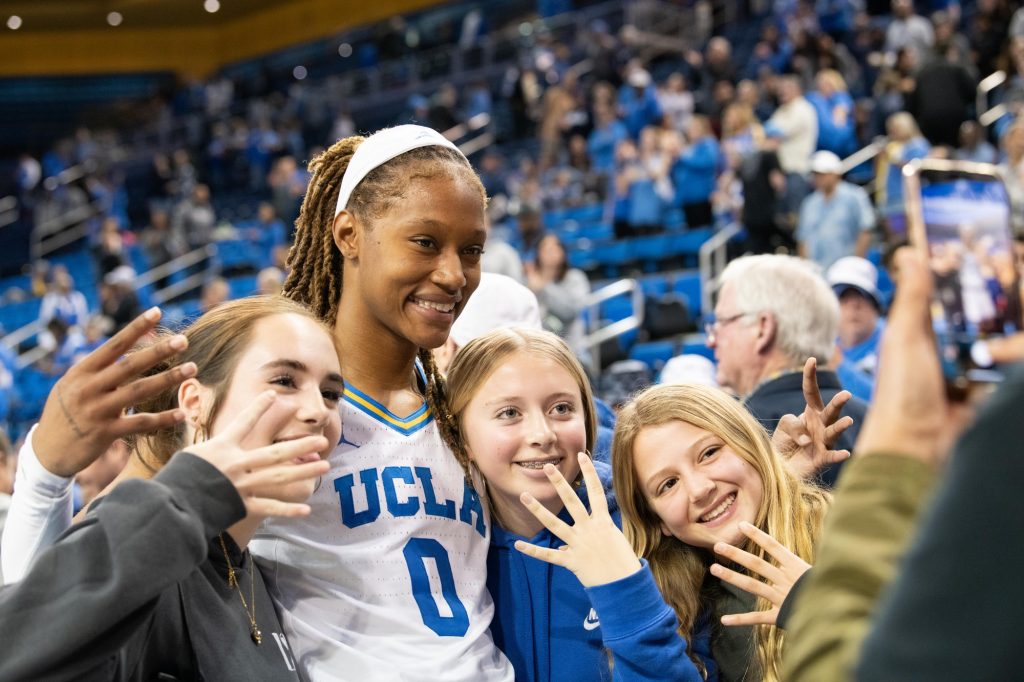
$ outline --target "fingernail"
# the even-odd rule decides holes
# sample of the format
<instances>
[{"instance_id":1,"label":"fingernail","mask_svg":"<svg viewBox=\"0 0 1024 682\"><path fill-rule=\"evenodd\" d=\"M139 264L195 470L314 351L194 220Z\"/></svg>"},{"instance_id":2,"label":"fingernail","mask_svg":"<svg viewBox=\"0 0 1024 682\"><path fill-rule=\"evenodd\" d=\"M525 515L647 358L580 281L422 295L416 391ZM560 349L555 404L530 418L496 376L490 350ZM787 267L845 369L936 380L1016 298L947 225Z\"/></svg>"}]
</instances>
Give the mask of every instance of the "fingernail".
<instances>
[{"instance_id":1,"label":"fingernail","mask_svg":"<svg viewBox=\"0 0 1024 682\"><path fill-rule=\"evenodd\" d=\"M155 321L159 319L161 315L160 307L154 306L149 309L143 313L144 318L150 321Z\"/></svg>"},{"instance_id":2,"label":"fingernail","mask_svg":"<svg viewBox=\"0 0 1024 682\"><path fill-rule=\"evenodd\" d=\"M180 368L181 375L187 378L192 376L197 373L197 365L191 361L187 363L183 364Z\"/></svg>"},{"instance_id":3,"label":"fingernail","mask_svg":"<svg viewBox=\"0 0 1024 682\"><path fill-rule=\"evenodd\" d=\"M720 574L721 570L721 566L718 564L712 564L709 569L709 570L712 574L717 576Z\"/></svg>"},{"instance_id":4,"label":"fingernail","mask_svg":"<svg viewBox=\"0 0 1024 682\"><path fill-rule=\"evenodd\" d=\"M183 335L176 335L170 339L169 343L170 347L178 351L183 350L187 347L187 338Z\"/></svg>"},{"instance_id":5,"label":"fingernail","mask_svg":"<svg viewBox=\"0 0 1024 682\"><path fill-rule=\"evenodd\" d=\"M176 422L180 422L186 420L186 413L182 410L175 410L173 413L173 417Z\"/></svg>"},{"instance_id":6,"label":"fingernail","mask_svg":"<svg viewBox=\"0 0 1024 682\"><path fill-rule=\"evenodd\" d=\"M809 436L804 435L797 439L797 443L802 446L810 444L812 441Z\"/></svg>"},{"instance_id":7,"label":"fingernail","mask_svg":"<svg viewBox=\"0 0 1024 682\"><path fill-rule=\"evenodd\" d=\"M581 452L579 453L578 454L578 458L581 463L585 461L589 461L591 459L590 458L586 452Z\"/></svg>"}]
</instances>

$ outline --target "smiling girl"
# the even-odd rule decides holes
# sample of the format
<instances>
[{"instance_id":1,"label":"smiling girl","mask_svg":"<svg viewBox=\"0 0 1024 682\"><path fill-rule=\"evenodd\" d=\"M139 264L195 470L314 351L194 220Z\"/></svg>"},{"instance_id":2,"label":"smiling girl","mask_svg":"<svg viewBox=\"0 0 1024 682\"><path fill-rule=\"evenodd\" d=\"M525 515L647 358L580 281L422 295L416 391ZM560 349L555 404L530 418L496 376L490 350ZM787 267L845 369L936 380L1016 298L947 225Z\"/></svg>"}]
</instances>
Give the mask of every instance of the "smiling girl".
<instances>
[{"instance_id":1,"label":"smiling girl","mask_svg":"<svg viewBox=\"0 0 1024 682\"><path fill-rule=\"evenodd\" d=\"M23 455L27 467L69 489L71 480L41 470L75 451L98 455L132 419L154 430L136 440L128 467L74 527L38 558L21 583L4 592L2 606L20 626L4 635L12 653L0 663L3 679L226 679L273 680L298 679L286 638L263 582L246 549L254 529L271 515L301 516L310 512L304 503L328 465L322 461L341 432L338 404L343 386L334 345L328 330L301 306L284 299L256 298L224 304L199 318L181 335L174 335L118 360L129 338L136 339L151 325L137 322L92 354L57 384ZM112 402L116 408L103 419L93 418L96 402ZM133 378L130 390L109 389ZM70 612L88 616L88 624L66 615ZM148 368L146 379L131 376ZM87 456L71 466L82 469ZM134 414L121 415L127 405Z\"/></svg>"},{"instance_id":2,"label":"smiling girl","mask_svg":"<svg viewBox=\"0 0 1024 682\"><path fill-rule=\"evenodd\" d=\"M758 573L778 582L781 603L793 582L812 560L814 546L831 496L796 476L774 449L767 433L737 401L718 389L694 385L663 385L646 390L623 409L618 418L613 449L615 487L623 512L624 531L641 557L647 558L659 587L680 620L680 633L689 633L695 623L713 613L716 625L724 615L726 624L762 623L752 633L749 628L718 628L712 639L712 652L723 680L777 680L782 650L782 631L773 625L779 605L761 596L756 607L750 594L730 585ZM716 553L741 564L731 569L714 563ZM762 548L773 539L771 554Z\"/></svg>"},{"instance_id":3,"label":"smiling girl","mask_svg":"<svg viewBox=\"0 0 1024 682\"><path fill-rule=\"evenodd\" d=\"M452 407L466 456L484 477L495 521L488 563L488 586L497 606L492 632L496 642L512 661L518 680L537 681L568 680L702 680L699 670L685 655L686 641L678 636L676 616L662 599L649 571L638 559L617 526L620 516L610 488L610 468L581 454L593 447L597 427L591 390L582 367L565 342L550 332L519 329L496 331L473 340L458 352L448 373ZM588 484L578 497L568 482L582 479Z\"/></svg>"}]
</instances>

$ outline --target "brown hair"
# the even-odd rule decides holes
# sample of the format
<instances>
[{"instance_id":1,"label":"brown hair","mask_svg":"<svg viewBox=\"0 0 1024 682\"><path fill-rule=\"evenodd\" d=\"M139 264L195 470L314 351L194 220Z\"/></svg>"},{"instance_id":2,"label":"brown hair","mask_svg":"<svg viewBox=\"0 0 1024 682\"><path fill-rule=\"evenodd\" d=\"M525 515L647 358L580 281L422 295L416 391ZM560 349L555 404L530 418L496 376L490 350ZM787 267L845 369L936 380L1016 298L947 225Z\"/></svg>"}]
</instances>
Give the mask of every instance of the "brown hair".
<instances>
[{"instance_id":1,"label":"brown hair","mask_svg":"<svg viewBox=\"0 0 1024 682\"><path fill-rule=\"evenodd\" d=\"M188 362L194 362L197 367L196 378L202 385L214 388L214 399L199 428L207 434L230 388L231 380L240 357L249 346L255 324L265 318L285 314L296 314L313 320L334 340L330 330L303 305L280 296L256 296L227 302L215 307L200 317L183 332L188 340L188 348L153 367L146 374L152 375ZM153 471L165 464L172 455L186 446L184 424L180 423L147 434L128 438L129 443L141 462ZM174 386L151 398L131 406L135 412L158 412L175 408L178 404L178 387ZM169 330L161 330L160 335L164 337L171 335Z\"/></svg>"},{"instance_id":2,"label":"brown hair","mask_svg":"<svg viewBox=\"0 0 1024 682\"><path fill-rule=\"evenodd\" d=\"M308 169L312 175L296 224L295 241L288 255L289 274L283 286L283 295L308 306L314 314L331 326L335 324L342 291L343 258L335 243L332 230L341 181L357 148L367 138L354 136L340 140L309 162ZM443 146L426 146L406 152L373 169L353 189L346 209L370 229L376 220L405 198L407 189L413 180L443 177L462 180L477 188L484 208L488 200L483 185L465 157L460 153ZM426 376L426 399L443 439L453 452L458 452L458 433L448 408L444 378L436 367L430 350L420 348L418 355Z\"/></svg>"},{"instance_id":3,"label":"brown hair","mask_svg":"<svg viewBox=\"0 0 1024 682\"><path fill-rule=\"evenodd\" d=\"M680 623L679 633L687 638L689 654L699 665L690 648L690 637L697 619L710 604L713 581L707 580L709 566L716 559L705 549L692 546L662 532L661 521L643 493L634 464L636 439L644 428L679 420L720 436L734 453L753 467L763 486L762 505L753 523L809 563L813 562L814 545L831 499L829 494L793 475L773 449L767 432L741 404L719 389L692 384L656 386L643 392L620 412L615 429L612 458L614 487L622 514L623 530L640 557L647 559L657 583L668 604L675 610ZM782 631L772 626L757 626L754 637L761 679L778 681L782 650ZM777 566L777 562L755 544L747 540L741 548ZM758 609L767 610L771 606L762 598L758 598Z\"/></svg>"},{"instance_id":4,"label":"brown hair","mask_svg":"<svg viewBox=\"0 0 1024 682\"><path fill-rule=\"evenodd\" d=\"M457 445L453 450L465 469L469 472L469 462L462 422L462 414L481 386L501 364L514 354L519 353L542 357L553 361L563 367L575 380L581 396L586 437L585 442L587 451L592 453L596 441L598 424L592 391L584 369L565 341L552 332L525 328L508 328L496 330L472 340L459 350L453 360L448 373L448 386L450 390L450 405L456 431ZM492 503L492 511L497 519L498 512Z\"/></svg>"}]
</instances>

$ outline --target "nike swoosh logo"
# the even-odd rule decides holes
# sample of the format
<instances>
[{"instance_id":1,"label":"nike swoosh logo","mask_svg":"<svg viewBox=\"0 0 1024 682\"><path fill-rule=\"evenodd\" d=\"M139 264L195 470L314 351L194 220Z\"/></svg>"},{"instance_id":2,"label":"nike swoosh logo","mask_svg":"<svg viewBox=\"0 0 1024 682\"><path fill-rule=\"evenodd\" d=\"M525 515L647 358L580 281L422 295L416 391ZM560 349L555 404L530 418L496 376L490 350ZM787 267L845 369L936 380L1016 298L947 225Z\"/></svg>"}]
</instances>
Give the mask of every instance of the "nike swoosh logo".
<instances>
[{"instance_id":1,"label":"nike swoosh logo","mask_svg":"<svg viewBox=\"0 0 1024 682\"><path fill-rule=\"evenodd\" d=\"M599 618L593 608L592 608L587 616L584 621L583 626L585 630L590 631L594 630L600 626Z\"/></svg>"}]
</instances>

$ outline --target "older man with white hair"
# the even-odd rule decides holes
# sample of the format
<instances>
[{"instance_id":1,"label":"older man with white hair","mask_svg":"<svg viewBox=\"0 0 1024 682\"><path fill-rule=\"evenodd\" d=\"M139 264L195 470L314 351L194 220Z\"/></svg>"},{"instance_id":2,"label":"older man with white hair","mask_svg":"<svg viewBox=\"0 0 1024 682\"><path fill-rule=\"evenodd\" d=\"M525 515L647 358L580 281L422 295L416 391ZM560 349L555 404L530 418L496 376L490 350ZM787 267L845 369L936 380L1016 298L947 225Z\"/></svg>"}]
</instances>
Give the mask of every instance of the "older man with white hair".
<instances>
[{"instance_id":1,"label":"older man with white hair","mask_svg":"<svg viewBox=\"0 0 1024 682\"><path fill-rule=\"evenodd\" d=\"M833 356L840 307L836 296L813 264L795 257L776 255L739 257L728 265L719 279L719 294L715 310L715 321L706 326L708 345L714 350L719 384L733 391L770 432L774 430L783 414L802 414L806 404L803 389L803 366L809 357L816 358L818 368L817 377L822 399L826 404L843 389L835 372L824 368ZM868 406L862 400L851 397L843 412L854 419L854 425L843 433L834 447L851 451ZM840 467L834 464L820 473L821 482L832 485Z\"/></svg>"}]
</instances>

